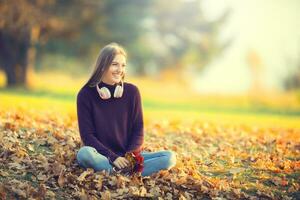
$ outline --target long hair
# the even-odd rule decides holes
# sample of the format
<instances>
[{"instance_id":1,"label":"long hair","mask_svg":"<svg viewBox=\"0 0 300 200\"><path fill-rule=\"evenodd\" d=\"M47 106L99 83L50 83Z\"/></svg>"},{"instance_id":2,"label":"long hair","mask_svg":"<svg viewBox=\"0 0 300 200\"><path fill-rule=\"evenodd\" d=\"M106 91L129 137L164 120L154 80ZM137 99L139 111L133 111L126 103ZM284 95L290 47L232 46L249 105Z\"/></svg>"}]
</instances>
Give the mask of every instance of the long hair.
<instances>
[{"instance_id":1,"label":"long hair","mask_svg":"<svg viewBox=\"0 0 300 200\"><path fill-rule=\"evenodd\" d=\"M98 56L94 65L94 69L89 79L86 84L90 86L90 87L94 87L101 82L103 76L108 69L112 63L113 60L117 54L121 54L127 57L127 54L124 48L118 44L116 43L111 43L102 48ZM124 81L125 74L123 74L122 81Z\"/></svg>"}]
</instances>

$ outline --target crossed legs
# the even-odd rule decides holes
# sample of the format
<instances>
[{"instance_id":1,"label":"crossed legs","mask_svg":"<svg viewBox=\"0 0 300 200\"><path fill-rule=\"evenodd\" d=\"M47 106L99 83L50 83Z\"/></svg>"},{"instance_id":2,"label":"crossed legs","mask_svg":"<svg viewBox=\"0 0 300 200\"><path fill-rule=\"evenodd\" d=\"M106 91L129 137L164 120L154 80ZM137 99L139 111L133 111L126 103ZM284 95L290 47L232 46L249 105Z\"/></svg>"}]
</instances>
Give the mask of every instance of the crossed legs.
<instances>
[{"instance_id":1,"label":"crossed legs","mask_svg":"<svg viewBox=\"0 0 300 200\"><path fill-rule=\"evenodd\" d=\"M163 169L169 169L176 165L176 154L172 151L166 150L162 150L164 151L152 152L141 152L141 154L144 158L144 169L142 173L142 176L148 176ZM84 168L92 168L96 171L100 171L104 170L110 173L113 171L112 166L106 157L97 152L95 148L88 146L83 146L85 147L81 147L77 154L77 160L80 166Z\"/></svg>"}]
</instances>

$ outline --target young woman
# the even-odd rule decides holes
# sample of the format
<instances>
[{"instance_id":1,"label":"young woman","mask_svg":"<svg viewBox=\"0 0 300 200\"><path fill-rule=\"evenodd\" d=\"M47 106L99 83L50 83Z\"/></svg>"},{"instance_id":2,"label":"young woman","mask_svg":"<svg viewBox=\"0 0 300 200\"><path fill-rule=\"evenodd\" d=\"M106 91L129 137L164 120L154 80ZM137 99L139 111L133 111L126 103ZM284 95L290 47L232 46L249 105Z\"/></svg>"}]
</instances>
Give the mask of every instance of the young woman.
<instances>
[{"instance_id":1,"label":"young woman","mask_svg":"<svg viewBox=\"0 0 300 200\"><path fill-rule=\"evenodd\" d=\"M144 135L143 126L143 116L140 93L137 87L130 83L124 82L126 59L126 52L121 46L115 43L110 43L101 50L96 62L94 71L86 84L82 87L77 96L77 112L80 136L82 141L85 146L81 147L77 154L77 160L80 166L84 168L92 168L96 171L104 171L112 172L125 170L130 164L129 160L124 157L126 153L134 152L140 155L143 159L142 176L148 176L162 169L169 169L176 164L176 156L174 152L170 151L146 152L141 149L143 142Z\"/></svg>"}]
</instances>

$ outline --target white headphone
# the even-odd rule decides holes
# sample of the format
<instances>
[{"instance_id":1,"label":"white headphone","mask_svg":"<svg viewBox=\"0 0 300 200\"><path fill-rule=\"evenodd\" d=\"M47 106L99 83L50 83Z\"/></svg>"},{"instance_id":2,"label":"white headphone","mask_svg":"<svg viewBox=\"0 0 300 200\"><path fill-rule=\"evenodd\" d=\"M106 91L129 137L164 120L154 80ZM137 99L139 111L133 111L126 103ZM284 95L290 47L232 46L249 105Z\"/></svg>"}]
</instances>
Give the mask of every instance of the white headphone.
<instances>
[{"instance_id":1,"label":"white headphone","mask_svg":"<svg viewBox=\"0 0 300 200\"><path fill-rule=\"evenodd\" d=\"M101 90L98 85L98 83L96 86L98 93L100 97L100 98L104 99L108 99L111 98L111 94L108 88L106 87L101 87ZM121 85L117 85L115 88L114 92L114 96L115 98L119 98L122 97L122 96L124 89L123 81L121 81Z\"/></svg>"}]
</instances>

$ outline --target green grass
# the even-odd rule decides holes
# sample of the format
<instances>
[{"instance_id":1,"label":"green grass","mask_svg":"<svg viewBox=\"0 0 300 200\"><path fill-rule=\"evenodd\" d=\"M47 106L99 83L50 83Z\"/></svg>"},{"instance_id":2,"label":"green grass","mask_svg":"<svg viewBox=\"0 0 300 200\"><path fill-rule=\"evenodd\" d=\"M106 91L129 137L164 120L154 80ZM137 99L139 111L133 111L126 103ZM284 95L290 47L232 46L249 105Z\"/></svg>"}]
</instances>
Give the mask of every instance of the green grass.
<instances>
[{"instance_id":1,"label":"green grass","mask_svg":"<svg viewBox=\"0 0 300 200\"><path fill-rule=\"evenodd\" d=\"M200 121L214 122L229 124L247 124L253 126L282 127L300 128L300 110L282 107L275 107L253 104L252 105L238 104L233 103L229 105L225 103L221 100L219 104L214 103L208 100L199 101L195 101L195 99L189 99L182 101L171 101L167 102L158 98L142 97L145 121L160 121L164 120L173 121L191 122ZM20 89L0 89L0 110L20 107L34 111L45 111L58 112L62 114L68 114L76 118L76 89L64 91L56 91L44 89L27 90L19 88Z\"/></svg>"},{"instance_id":2,"label":"green grass","mask_svg":"<svg viewBox=\"0 0 300 200\"><path fill-rule=\"evenodd\" d=\"M232 106L225 106L221 104L216 105L209 102L196 102L192 101L180 102L171 102L173 101L167 102L144 98L143 101L143 105L145 109L154 110L171 110L185 112L195 111L199 112L226 113L242 114L269 115L275 115L292 117L293 116L300 117L300 110L296 109L282 108L273 108L266 106L254 104L251 106L238 105ZM57 101L61 101L72 102L76 101L76 93L70 92L56 92L44 90L35 90L15 89L11 90L5 89L0 89L0 95L7 96L13 96L17 98L27 97L38 98L46 98L50 100Z\"/></svg>"}]
</instances>

